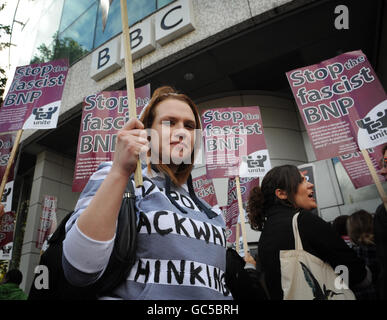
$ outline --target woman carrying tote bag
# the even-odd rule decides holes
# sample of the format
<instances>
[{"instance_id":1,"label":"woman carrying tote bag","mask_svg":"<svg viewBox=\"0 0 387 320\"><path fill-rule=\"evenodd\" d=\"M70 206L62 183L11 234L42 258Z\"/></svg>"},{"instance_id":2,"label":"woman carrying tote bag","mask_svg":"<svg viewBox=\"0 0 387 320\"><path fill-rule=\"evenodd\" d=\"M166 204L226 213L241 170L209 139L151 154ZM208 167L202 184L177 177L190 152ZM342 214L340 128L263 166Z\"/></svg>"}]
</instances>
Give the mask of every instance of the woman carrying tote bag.
<instances>
[{"instance_id":1,"label":"woman carrying tote bag","mask_svg":"<svg viewBox=\"0 0 387 320\"><path fill-rule=\"evenodd\" d=\"M370 273L366 266L335 232L330 224L308 211L317 207L313 192L313 184L309 183L296 167L291 165L285 165L274 168L267 173L262 182L261 187L257 186L251 191L247 210L251 227L255 230L262 231L258 246L258 254L261 261L267 287L272 300L293 299L354 299L353 293L349 290L340 290L348 285L350 288L367 285L370 280ZM343 270L348 271L348 283L344 284L339 281L333 282L338 279L333 270L338 266ZM343 280L347 274L342 274Z\"/></svg>"}]
</instances>

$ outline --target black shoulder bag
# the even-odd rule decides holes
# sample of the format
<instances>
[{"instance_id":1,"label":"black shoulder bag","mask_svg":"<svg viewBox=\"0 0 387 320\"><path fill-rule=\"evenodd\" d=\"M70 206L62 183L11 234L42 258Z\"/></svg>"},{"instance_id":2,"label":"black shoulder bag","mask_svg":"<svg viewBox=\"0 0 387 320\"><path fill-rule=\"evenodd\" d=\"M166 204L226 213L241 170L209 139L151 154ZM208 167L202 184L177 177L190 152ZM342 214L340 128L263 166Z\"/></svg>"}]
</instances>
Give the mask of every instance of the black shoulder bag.
<instances>
[{"instance_id":1,"label":"black shoulder bag","mask_svg":"<svg viewBox=\"0 0 387 320\"><path fill-rule=\"evenodd\" d=\"M29 300L92 300L104 295L109 295L115 288L126 280L135 261L136 257L136 247L137 233L136 218L135 195L132 180L130 178L124 194L118 218L115 241L111 256L107 267L100 279L94 284L84 287L79 287L71 285L65 277L62 265L62 256L63 248L62 243L66 236L65 225L72 213L68 214L62 221L48 242L49 246L41 257L39 264L47 266L49 273L49 289L37 289L34 284L35 280L38 275L35 275L29 294Z\"/></svg>"},{"instance_id":2,"label":"black shoulder bag","mask_svg":"<svg viewBox=\"0 0 387 320\"><path fill-rule=\"evenodd\" d=\"M97 282L97 291L98 295L108 294L120 284L126 280L136 259L137 230L136 219L135 194L131 178L130 178L123 196L123 199L118 218L116 234L114 246L108 265L104 273Z\"/></svg>"}]
</instances>

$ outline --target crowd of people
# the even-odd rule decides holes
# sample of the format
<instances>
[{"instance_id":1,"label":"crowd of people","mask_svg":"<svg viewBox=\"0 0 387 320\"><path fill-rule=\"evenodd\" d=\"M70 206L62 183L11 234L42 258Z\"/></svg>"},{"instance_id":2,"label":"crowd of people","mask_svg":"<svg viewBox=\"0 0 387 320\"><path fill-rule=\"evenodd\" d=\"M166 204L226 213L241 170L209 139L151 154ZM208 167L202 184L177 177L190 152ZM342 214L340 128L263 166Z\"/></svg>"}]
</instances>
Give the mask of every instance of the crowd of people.
<instances>
[{"instance_id":1,"label":"crowd of people","mask_svg":"<svg viewBox=\"0 0 387 320\"><path fill-rule=\"evenodd\" d=\"M349 275L348 285L358 299L386 299L387 215L383 203L373 215L361 210L347 217L341 216L332 224L309 212L317 207L313 186L294 165L285 165L272 168L264 177L260 186L256 186L250 193L247 210L250 224L253 229L261 231L258 247L258 254L254 259L248 252L242 260L231 249L227 250L224 219L219 208L212 208L196 196L193 191L191 173L197 152L195 148L195 130L201 129L199 112L195 104L189 97L166 86L157 89L139 119L131 119L118 133L113 161L101 164L82 192L71 217L66 223L66 236L63 242L63 258L61 262L66 280L73 285L83 287L97 282L106 270L115 242L118 215L122 200L122 196L128 183L133 183L133 176L140 156L147 155L148 163L142 170L144 185L135 189L137 216L137 245L135 262L127 279L99 299L206 299L236 299L279 300L284 298L282 283L281 252L295 249L294 216L298 213L296 223L304 250L335 268L342 265L348 269ZM167 164L161 161L165 155L171 160ZM387 175L385 164L381 174ZM383 156L387 159L387 152L385 148Z\"/></svg>"}]
</instances>

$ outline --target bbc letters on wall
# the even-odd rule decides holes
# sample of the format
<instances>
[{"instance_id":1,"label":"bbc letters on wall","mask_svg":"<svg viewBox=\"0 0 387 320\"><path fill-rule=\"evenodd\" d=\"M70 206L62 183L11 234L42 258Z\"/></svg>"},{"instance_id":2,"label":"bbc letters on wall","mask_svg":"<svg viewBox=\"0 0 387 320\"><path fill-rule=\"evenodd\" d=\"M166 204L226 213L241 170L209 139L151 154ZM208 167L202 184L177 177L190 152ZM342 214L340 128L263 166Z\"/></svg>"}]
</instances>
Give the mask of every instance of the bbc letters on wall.
<instances>
[{"instance_id":1,"label":"bbc letters on wall","mask_svg":"<svg viewBox=\"0 0 387 320\"><path fill-rule=\"evenodd\" d=\"M157 45L161 46L195 29L193 23L192 5L191 0L181 0L171 4L158 12L130 28L131 47L132 57L133 61L155 50ZM96 81L100 80L109 74L121 68L124 62L124 46L121 34L97 49L92 53L91 78Z\"/></svg>"}]
</instances>

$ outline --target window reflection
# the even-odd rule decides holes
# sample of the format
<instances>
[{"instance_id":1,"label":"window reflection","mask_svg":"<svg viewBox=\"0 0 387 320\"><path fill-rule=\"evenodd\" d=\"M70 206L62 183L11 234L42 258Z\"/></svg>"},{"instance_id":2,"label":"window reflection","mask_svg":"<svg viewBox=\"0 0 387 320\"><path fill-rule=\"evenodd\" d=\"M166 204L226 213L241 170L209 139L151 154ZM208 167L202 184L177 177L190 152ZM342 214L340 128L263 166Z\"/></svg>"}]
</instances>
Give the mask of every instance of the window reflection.
<instances>
[{"instance_id":1,"label":"window reflection","mask_svg":"<svg viewBox=\"0 0 387 320\"><path fill-rule=\"evenodd\" d=\"M121 15L120 10L120 1L113 1L110 7L106 24L105 30L102 32L102 13L100 9L98 10L97 19L95 39L94 44L94 49L118 34L122 31ZM156 0L127 0L128 16L128 22L130 26L154 12L156 9Z\"/></svg>"},{"instance_id":2,"label":"window reflection","mask_svg":"<svg viewBox=\"0 0 387 320\"><path fill-rule=\"evenodd\" d=\"M85 12L74 22L65 30L59 34L59 38L62 39L69 38L73 40L79 44L82 48L89 51L93 49L93 41L94 33L95 17L97 13L97 5L98 4L94 3L91 8L90 8Z\"/></svg>"},{"instance_id":3,"label":"window reflection","mask_svg":"<svg viewBox=\"0 0 387 320\"><path fill-rule=\"evenodd\" d=\"M33 54L38 54L38 48L42 46L42 45L48 47L52 47L52 43L56 33L59 27L61 16L61 12L63 4L63 0L59 1L53 1L47 11L43 12L39 20L38 27L38 31L36 35L36 41L34 46L35 50L34 50Z\"/></svg>"},{"instance_id":4,"label":"window reflection","mask_svg":"<svg viewBox=\"0 0 387 320\"><path fill-rule=\"evenodd\" d=\"M159 9L168 4L176 0L157 0L157 8Z\"/></svg>"},{"instance_id":5,"label":"window reflection","mask_svg":"<svg viewBox=\"0 0 387 320\"><path fill-rule=\"evenodd\" d=\"M61 32L65 29L88 9L91 5L96 4L96 0L81 0L83 1L75 0L65 0L64 3L63 9L63 13L60 25L59 32Z\"/></svg>"},{"instance_id":6,"label":"window reflection","mask_svg":"<svg viewBox=\"0 0 387 320\"><path fill-rule=\"evenodd\" d=\"M35 42L32 60L39 61L43 61L55 56L57 56L58 45L61 52L68 52L68 57L71 64L83 55L104 43L112 38L122 32L120 5L120 1L113 1L110 7L106 25L104 32L102 32L102 22L101 11L99 8L99 0L52 0L48 9L42 13L37 28L38 31L36 37L40 42ZM150 15L157 10L176 0L127 0L129 26L133 25ZM33 43L30 38L31 47Z\"/></svg>"}]
</instances>

